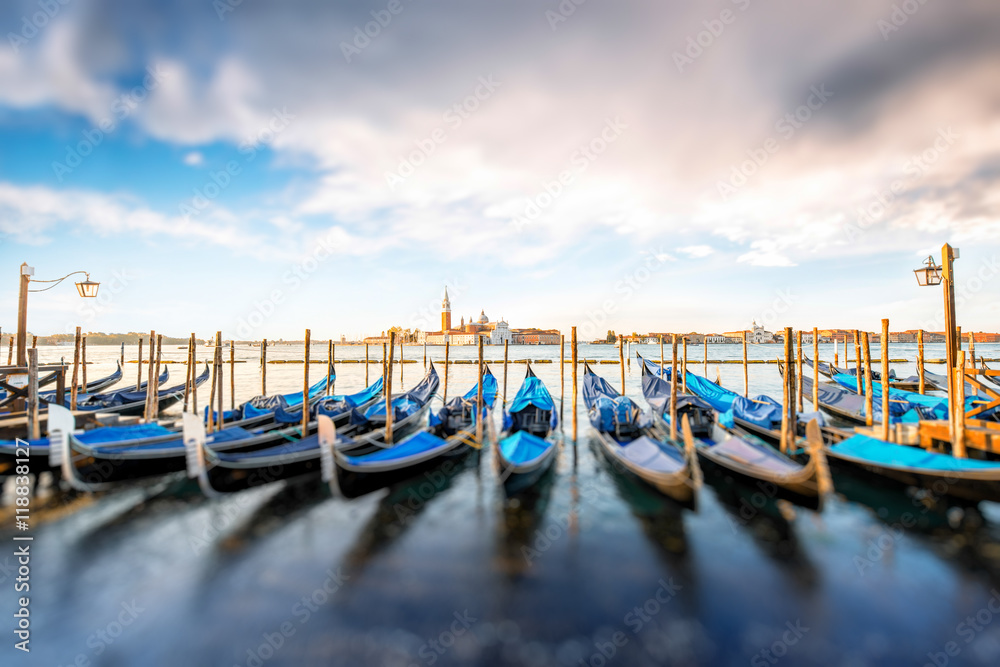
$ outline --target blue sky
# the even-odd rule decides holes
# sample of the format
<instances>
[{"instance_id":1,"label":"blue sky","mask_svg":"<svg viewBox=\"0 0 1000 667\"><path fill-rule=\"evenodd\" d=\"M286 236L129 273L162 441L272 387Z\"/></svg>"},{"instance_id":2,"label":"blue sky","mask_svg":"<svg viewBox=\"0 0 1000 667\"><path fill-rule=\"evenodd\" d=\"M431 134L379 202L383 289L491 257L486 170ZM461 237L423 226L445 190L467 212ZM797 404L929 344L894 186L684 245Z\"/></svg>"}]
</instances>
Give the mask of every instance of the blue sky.
<instances>
[{"instance_id":1,"label":"blue sky","mask_svg":"<svg viewBox=\"0 0 1000 667\"><path fill-rule=\"evenodd\" d=\"M69 284L31 298L29 328L32 332L149 330L296 339L307 326L319 337L370 334L392 325L436 329L442 288L448 283L456 315L504 316L515 327L581 327L582 331L724 331L762 321L768 326L876 328L888 316L894 328L940 328L941 291L918 288L911 271L946 241L961 248L959 321L966 330L1000 330L999 126L996 119L999 10L986 0L922 5L911 15L897 14L893 2L586 2L571 12L558 2L442 3L389 2L243 2L224 12L210 2L5 2L0 16L0 258L10 280L0 282L0 326L14 329L18 264L25 260L45 279L83 268L104 285L99 303L82 302Z\"/></svg>"}]
</instances>

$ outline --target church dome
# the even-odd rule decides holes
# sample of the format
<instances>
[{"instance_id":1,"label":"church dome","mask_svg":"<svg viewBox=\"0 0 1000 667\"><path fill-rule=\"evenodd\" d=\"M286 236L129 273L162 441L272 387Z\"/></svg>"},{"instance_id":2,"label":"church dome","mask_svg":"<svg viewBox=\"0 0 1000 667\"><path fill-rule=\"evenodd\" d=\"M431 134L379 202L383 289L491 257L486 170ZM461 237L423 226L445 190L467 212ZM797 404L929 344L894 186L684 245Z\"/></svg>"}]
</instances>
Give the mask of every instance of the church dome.
<instances>
[{"instance_id":1,"label":"church dome","mask_svg":"<svg viewBox=\"0 0 1000 667\"><path fill-rule=\"evenodd\" d=\"M485 324L489 322L488 318L485 314L484 310L483 310L478 321L482 324Z\"/></svg>"}]
</instances>

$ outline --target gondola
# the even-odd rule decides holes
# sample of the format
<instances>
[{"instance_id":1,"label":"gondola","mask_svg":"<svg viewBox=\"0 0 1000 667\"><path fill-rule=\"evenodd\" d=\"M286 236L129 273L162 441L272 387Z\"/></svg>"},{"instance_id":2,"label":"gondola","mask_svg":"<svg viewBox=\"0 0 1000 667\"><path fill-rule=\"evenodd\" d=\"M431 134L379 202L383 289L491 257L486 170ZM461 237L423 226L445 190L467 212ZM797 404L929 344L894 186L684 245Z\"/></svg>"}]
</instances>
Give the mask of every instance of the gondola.
<instances>
[{"instance_id":1,"label":"gondola","mask_svg":"<svg viewBox=\"0 0 1000 667\"><path fill-rule=\"evenodd\" d=\"M701 476L696 453L682 450L680 445L654 437L651 418L642 412L634 401L620 394L606 381L595 374L585 362L583 382L583 396L589 419L597 434L597 440L605 456L615 469L624 471L680 503L694 505Z\"/></svg>"},{"instance_id":2,"label":"gondola","mask_svg":"<svg viewBox=\"0 0 1000 667\"><path fill-rule=\"evenodd\" d=\"M820 409L848 426L867 425L865 410L865 396L848 391L832 381L818 384L817 393ZM890 420L898 420L909 408L900 403L890 403ZM801 379L803 393L811 397L813 389L813 381L811 377L804 374ZM881 423L882 418L881 409L881 401L873 401L873 423ZM783 364L779 363L779 373L784 374Z\"/></svg>"},{"instance_id":3,"label":"gondola","mask_svg":"<svg viewBox=\"0 0 1000 667\"><path fill-rule=\"evenodd\" d=\"M303 391L291 393L256 396L233 409L223 411L223 423L231 425L245 427L258 426L274 422L285 424L301 423L302 401ZM315 405L315 401L325 391L328 380L325 376L309 388L308 393L311 407ZM204 414L206 423L208 422L209 408L205 407ZM378 392L381 393L381 377L378 382ZM213 411L213 418L217 418L217 413ZM331 381L336 377L331 373Z\"/></svg>"},{"instance_id":4,"label":"gondola","mask_svg":"<svg viewBox=\"0 0 1000 667\"><path fill-rule=\"evenodd\" d=\"M836 382L822 383L818 386L818 399L822 410L850 426L867 425L866 406L866 397L844 388ZM943 409L946 419L946 402L940 397L927 396L890 388L889 417L890 424L938 419ZM882 411L881 386L873 383L872 424L881 424L883 419ZM813 388L812 378L804 375L801 380L804 394L811 395ZM779 372L784 373L783 364L779 364Z\"/></svg>"},{"instance_id":5,"label":"gondola","mask_svg":"<svg viewBox=\"0 0 1000 667\"><path fill-rule=\"evenodd\" d=\"M817 436L811 440L810 459L804 464L795 461L758 438L751 435L742 436L726 429L715 423L713 406L696 396L678 393L676 408L678 419L687 416L699 456L717 466L750 481L772 484L783 494L795 499L818 500L831 488L822 450L822 438L818 434L818 423L814 422ZM670 428L671 384L644 364L642 368L642 392L652 411L654 420L665 428Z\"/></svg>"},{"instance_id":6,"label":"gondola","mask_svg":"<svg viewBox=\"0 0 1000 667\"><path fill-rule=\"evenodd\" d=\"M495 450L495 454L504 488L509 496L532 486L551 466L557 452L555 433L558 423L558 414L555 410L553 399L544 384L533 372L529 363L524 381L509 407L503 414L503 430Z\"/></svg>"},{"instance_id":7,"label":"gondola","mask_svg":"<svg viewBox=\"0 0 1000 667\"><path fill-rule=\"evenodd\" d=\"M947 397L922 394L901 390L890 386L889 395L891 401L897 403L908 404L913 407L901 416L901 421L917 421L921 419L930 419L945 420L949 419L948 402ZM965 412L970 411L984 402L989 402L994 399L981 390L965 394ZM977 417L987 421L997 421L1000 417L995 410L988 410ZM873 401L882 402L882 384L872 384ZM849 377L844 375L835 375L834 380L840 385L846 387L850 390Z\"/></svg>"},{"instance_id":8,"label":"gondola","mask_svg":"<svg viewBox=\"0 0 1000 667\"><path fill-rule=\"evenodd\" d=\"M723 426L740 434L753 435L771 444L780 444L782 413L781 404L764 394L750 398L739 395L701 376L688 372L685 377L688 391L709 404L719 415L718 422ZM807 423L818 418L821 427L826 424L822 416L815 412L804 412L796 415L796 433L804 436ZM660 367L638 355L644 370L655 376L661 375ZM669 382L671 369L665 368L662 372L662 377Z\"/></svg>"},{"instance_id":9,"label":"gondola","mask_svg":"<svg viewBox=\"0 0 1000 667\"><path fill-rule=\"evenodd\" d=\"M87 390L86 394L82 384L78 385L78 395L84 395L96 393L102 391L107 388L112 386L122 379L123 373L120 362L116 362L116 370L106 377L87 383ZM44 405L55 400L58 392L55 390L48 391L39 393L39 399ZM57 374L54 373L39 381L39 388L55 381ZM0 390L0 406L7 402L7 392ZM68 388L64 390L64 398L69 395L70 391Z\"/></svg>"},{"instance_id":10,"label":"gondola","mask_svg":"<svg viewBox=\"0 0 1000 667\"><path fill-rule=\"evenodd\" d=\"M85 392L82 384L78 385L78 394L91 394L100 392L114 385L122 379L123 375L123 371L120 361L116 361L116 370L112 373L105 377L88 383ZM52 391L46 392L41 396L50 396L55 397L56 392ZM167 372L165 367L164 372Z\"/></svg>"},{"instance_id":11,"label":"gondola","mask_svg":"<svg viewBox=\"0 0 1000 667\"><path fill-rule=\"evenodd\" d=\"M288 436L283 442L247 451L223 451L207 445L195 450L198 432L185 417L185 430L192 429L192 435L185 434L185 445L189 448L188 471L192 477L197 477L206 494L236 491L280 480L293 478L320 472L320 450L317 433L299 434L299 438ZM366 406L350 407L339 416L345 423L338 430L338 450L353 454L366 453L391 446L386 444L386 400L369 402ZM434 366L431 362L423 379L413 389L392 398L393 418L391 429L393 443L398 441L420 426L427 413L440 381ZM309 432L315 427L316 422L310 422ZM329 416L324 410L318 415Z\"/></svg>"},{"instance_id":12,"label":"gondola","mask_svg":"<svg viewBox=\"0 0 1000 667\"><path fill-rule=\"evenodd\" d=\"M140 391L128 390L123 390L102 394L89 394L83 397L78 397L76 409L80 411L85 411L117 414L123 416L141 416L145 409L148 387ZM186 383L182 383L177 385L163 389L157 390L157 406L155 415L182 400L185 391ZM209 379L209 368L207 362L203 372L195 378L195 387L202 385ZM67 408L70 404L68 399L65 403Z\"/></svg>"},{"instance_id":13,"label":"gondola","mask_svg":"<svg viewBox=\"0 0 1000 667\"><path fill-rule=\"evenodd\" d=\"M856 368L841 368L827 362L820 361L817 365L817 371L827 377L833 380L835 375L846 375L852 377L856 384L858 373ZM894 369L889 369L889 382L892 387L903 390L914 391L919 390L919 376L913 375L906 378L897 378ZM938 381L930 377L925 370L925 388L933 390L942 389ZM873 369L871 375L874 383L881 383L881 373ZM803 367L813 368L813 361L807 357L803 357Z\"/></svg>"},{"instance_id":14,"label":"gondola","mask_svg":"<svg viewBox=\"0 0 1000 667\"><path fill-rule=\"evenodd\" d=\"M858 473L887 477L914 487L928 489L937 497L947 496L975 503L981 501L1000 502L1000 462L957 458L950 455L930 452L915 447L890 443L864 435L858 434L827 448L827 454L831 461L848 466Z\"/></svg>"},{"instance_id":15,"label":"gondola","mask_svg":"<svg viewBox=\"0 0 1000 667\"><path fill-rule=\"evenodd\" d=\"M108 484L183 471L186 466L186 450L182 433L158 424L143 424L132 426L111 427L74 434L71 443L71 452L76 462L72 471L74 486L82 490L97 490L100 484ZM247 452L279 445L300 437L301 427L285 425L280 428L261 426L251 429L245 421L229 424L206 436L206 444L217 452L243 451ZM353 395L326 397L327 405L323 406L321 401L311 407L311 412L322 409L340 423L345 423L352 408L372 406L381 392L381 379L365 390ZM335 401L345 406L339 415L332 406Z\"/></svg>"},{"instance_id":16,"label":"gondola","mask_svg":"<svg viewBox=\"0 0 1000 667\"><path fill-rule=\"evenodd\" d=\"M436 466L444 459L457 459L482 446L489 433L489 417L497 395L497 381L487 366L482 374L482 411L478 410L479 381L463 396L453 399L431 416L428 427L411 434L392 446L356 456L344 452L358 449L352 445L350 437L334 431L332 423L321 418L319 439L323 453L322 465L324 481L331 483L335 491L354 496L397 483Z\"/></svg>"}]
</instances>

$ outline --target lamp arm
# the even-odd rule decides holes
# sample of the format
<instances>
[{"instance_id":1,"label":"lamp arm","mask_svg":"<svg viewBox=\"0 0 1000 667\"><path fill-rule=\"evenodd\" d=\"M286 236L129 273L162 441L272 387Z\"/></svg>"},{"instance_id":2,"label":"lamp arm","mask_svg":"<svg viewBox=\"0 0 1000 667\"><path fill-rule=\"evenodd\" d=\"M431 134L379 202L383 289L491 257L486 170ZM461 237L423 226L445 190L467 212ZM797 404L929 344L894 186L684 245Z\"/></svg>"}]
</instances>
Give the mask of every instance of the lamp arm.
<instances>
[{"instance_id":1,"label":"lamp arm","mask_svg":"<svg viewBox=\"0 0 1000 667\"><path fill-rule=\"evenodd\" d=\"M45 280L29 279L29 282L48 283L55 283L43 289L31 290L27 290L30 292L44 292L57 286L64 280L74 275L81 274L85 274L89 281L89 272L79 271L72 272L61 278L53 280Z\"/></svg>"}]
</instances>

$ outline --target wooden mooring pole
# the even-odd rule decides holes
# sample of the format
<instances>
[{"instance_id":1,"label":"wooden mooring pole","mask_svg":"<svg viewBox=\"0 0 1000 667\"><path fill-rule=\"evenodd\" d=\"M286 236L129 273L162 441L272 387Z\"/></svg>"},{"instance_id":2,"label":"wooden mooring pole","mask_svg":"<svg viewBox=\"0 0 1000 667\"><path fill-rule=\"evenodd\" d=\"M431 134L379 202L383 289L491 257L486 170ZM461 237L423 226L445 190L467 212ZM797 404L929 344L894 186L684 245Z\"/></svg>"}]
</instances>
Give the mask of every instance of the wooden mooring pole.
<instances>
[{"instance_id":1,"label":"wooden mooring pole","mask_svg":"<svg viewBox=\"0 0 1000 667\"><path fill-rule=\"evenodd\" d=\"M743 365L744 387L744 397L748 397L749 388L748 375L748 364L747 341L747 335L745 329L742 333L742 355Z\"/></svg>"},{"instance_id":2,"label":"wooden mooring pole","mask_svg":"<svg viewBox=\"0 0 1000 667\"><path fill-rule=\"evenodd\" d=\"M704 368L703 373L704 376L707 380L708 374L708 348L707 335L703 337Z\"/></svg>"},{"instance_id":3,"label":"wooden mooring pole","mask_svg":"<svg viewBox=\"0 0 1000 667\"><path fill-rule=\"evenodd\" d=\"M191 360L191 399L192 413L198 416L197 386L196 383L198 362L197 357L197 340L194 333L191 333L190 338Z\"/></svg>"},{"instance_id":4,"label":"wooden mooring pole","mask_svg":"<svg viewBox=\"0 0 1000 667\"><path fill-rule=\"evenodd\" d=\"M626 391L625 384L625 368L623 348L623 336L619 335L618 339L620 372L621 392L624 396Z\"/></svg>"},{"instance_id":5,"label":"wooden mooring pole","mask_svg":"<svg viewBox=\"0 0 1000 667\"><path fill-rule=\"evenodd\" d=\"M854 336L856 379L856 391L858 395L862 395L863 389L863 385L861 357L861 349L859 341L859 332L857 329L853 331ZM845 352L845 359L846 357L846 350Z\"/></svg>"},{"instance_id":6,"label":"wooden mooring pole","mask_svg":"<svg viewBox=\"0 0 1000 667\"><path fill-rule=\"evenodd\" d=\"M216 419L214 403L215 403L216 385L220 380L218 376L218 368L216 351L213 347L213 353L211 369L210 390L206 407L207 412L206 427L207 433L213 433L215 429Z\"/></svg>"},{"instance_id":7,"label":"wooden mooring pole","mask_svg":"<svg viewBox=\"0 0 1000 667\"><path fill-rule=\"evenodd\" d=\"M37 348L33 347L27 351L28 373L28 393L26 405L26 409L28 422L28 435L30 439L40 439L39 408L38 379L38 353Z\"/></svg>"},{"instance_id":8,"label":"wooden mooring pole","mask_svg":"<svg viewBox=\"0 0 1000 667\"><path fill-rule=\"evenodd\" d=\"M818 328L814 326L813 333L813 372L812 395L811 401L813 406L812 411L819 412L818 394L819 374L818 368L820 362L819 357L819 341Z\"/></svg>"},{"instance_id":9,"label":"wooden mooring pole","mask_svg":"<svg viewBox=\"0 0 1000 667\"><path fill-rule=\"evenodd\" d=\"M917 340L918 344L917 357L918 391L922 395L924 395L926 390L924 372L924 332L921 328L917 333Z\"/></svg>"},{"instance_id":10,"label":"wooden mooring pole","mask_svg":"<svg viewBox=\"0 0 1000 667\"><path fill-rule=\"evenodd\" d=\"M793 339L791 327L785 327L785 361L787 393L788 400L784 407L787 414L787 425L785 429L785 440L783 444L783 450L786 454L794 448L797 433L796 404L796 383L797 377L795 367L795 343Z\"/></svg>"},{"instance_id":11,"label":"wooden mooring pole","mask_svg":"<svg viewBox=\"0 0 1000 667\"><path fill-rule=\"evenodd\" d=\"M303 438L307 436L308 430L310 408L309 393L309 373L310 357L311 335L311 329L305 329L304 338L304 359L303 382L302 414L301 423L301 433Z\"/></svg>"},{"instance_id":12,"label":"wooden mooring pole","mask_svg":"<svg viewBox=\"0 0 1000 667\"><path fill-rule=\"evenodd\" d=\"M393 355L395 344L395 331L389 331L389 355L387 359L386 388L386 419L384 440L386 444L391 445L393 441L392 427L393 419L392 396L392 375Z\"/></svg>"},{"instance_id":13,"label":"wooden mooring pole","mask_svg":"<svg viewBox=\"0 0 1000 667\"><path fill-rule=\"evenodd\" d=\"M162 354L162 335L157 333L156 348L157 349L156 356L153 390L151 393L152 419L154 422L158 418L159 412L159 375L161 370Z\"/></svg>"},{"instance_id":14,"label":"wooden mooring pole","mask_svg":"<svg viewBox=\"0 0 1000 667\"><path fill-rule=\"evenodd\" d=\"M956 388L954 405L949 406L954 416L955 424L955 437L952 443L952 454L957 458L967 458L965 442L965 371L966 353L960 350L957 355L957 365L952 371Z\"/></svg>"},{"instance_id":15,"label":"wooden mooring pole","mask_svg":"<svg viewBox=\"0 0 1000 667\"><path fill-rule=\"evenodd\" d=\"M125 344L123 340L120 347L120 365L124 374L125 362Z\"/></svg>"},{"instance_id":16,"label":"wooden mooring pole","mask_svg":"<svg viewBox=\"0 0 1000 667\"><path fill-rule=\"evenodd\" d=\"M669 432L671 440L677 441L677 402L678 384L677 380L678 360L678 348L677 335L672 333L672 357L670 383L670 427Z\"/></svg>"},{"instance_id":17,"label":"wooden mooring pole","mask_svg":"<svg viewBox=\"0 0 1000 667\"><path fill-rule=\"evenodd\" d=\"M571 329L571 359L572 367L571 371L572 379L572 411L571 415L572 421L572 437L575 446L577 440L578 430L577 407L577 367L578 363L577 340L577 329L574 325Z\"/></svg>"},{"instance_id":18,"label":"wooden mooring pole","mask_svg":"<svg viewBox=\"0 0 1000 667\"><path fill-rule=\"evenodd\" d=\"M190 397L193 389L194 381L194 376L192 372L195 368L193 339L195 334L191 334L188 344L186 365L185 386L183 405L182 412L187 412L189 407Z\"/></svg>"},{"instance_id":19,"label":"wooden mooring pole","mask_svg":"<svg viewBox=\"0 0 1000 667\"><path fill-rule=\"evenodd\" d=\"M71 410L77 410L77 404L80 354L81 342L81 328L76 326L75 335L75 341L74 358L72 378L70 392L70 398Z\"/></svg>"},{"instance_id":20,"label":"wooden mooring pole","mask_svg":"<svg viewBox=\"0 0 1000 667\"><path fill-rule=\"evenodd\" d=\"M873 417L873 391L871 371L870 341L868 332L862 332L861 335L864 360L864 370L859 372L859 384L861 381L861 374L863 371L864 377L865 407L866 425L870 427L874 424Z\"/></svg>"},{"instance_id":21,"label":"wooden mooring pole","mask_svg":"<svg viewBox=\"0 0 1000 667\"><path fill-rule=\"evenodd\" d=\"M140 391L141 387L142 375L143 353L142 351L143 347L143 340L141 335L138 340L137 374L137 378L135 391Z\"/></svg>"},{"instance_id":22,"label":"wooden mooring pole","mask_svg":"<svg viewBox=\"0 0 1000 667\"><path fill-rule=\"evenodd\" d=\"M890 421L890 396L889 373L889 319L882 319L882 328L880 340L881 352L881 380L882 402L882 421L881 436L884 441L889 441Z\"/></svg>"},{"instance_id":23,"label":"wooden mooring pole","mask_svg":"<svg viewBox=\"0 0 1000 667\"><path fill-rule=\"evenodd\" d=\"M483 421L484 417L483 412L484 405L483 400L483 337L477 334L478 346L478 370L477 391L476 414L476 443L482 443L483 439Z\"/></svg>"},{"instance_id":24,"label":"wooden mooring pole","mask_svg":"<svg viewBox=\"0 0 1000 667\"><path fill-rule=\"evenodd\" d=\"M660 374L662 378L664 372L665 364L664 343L662 333L659 336L660 360Z\"/></svg>"},{"instance_id":25,"label":"wooden mooring pole","mask_svg":"<svg viewBox=\"0 0 1000 667\"><path fill-rule=\"evenodd\" d=\"M222 336L221 330L216 332L215 343L216 362L218 369L217 395L216 399L217 419L216 425L220 431L223 427L225 422L224 417L223 388L224 384L222 375L223 369Z\"/></svg>"},{"instance_id":26,"label":"wooden mooring pole","mask_svg":"<svg viewBox=\"0 0 1000 667\"><path fill-rule=\"evenodd\" d=\"M333 379L332 379L334 359L335 349L333 339L329 339L328 342L327 369L326 380L325 395L331 395L333 388Z\"/></svg>"},{"instance_id":27,"label":"wooden mooring pole","mask_svg":"<svg viewBox=\"0 0 1000 667\"><path fill-rule=\"evenodd\" d=\"M153 387L153 381L156 334L155 330L151 330L149 338L149 367L147 371L147 382L144 411L144 421L149 422L151 418L151 408L150 403L151 395L151 391Z\"/></svg>"},{"instance_id":28,"label":"wooden mooring pole","mask_svg":"<svg viewBox=\"0 0 1000 667\"><path fill-rule=\"evenodd\" d=\"M796 389L797 399L797 409L799 413L804 412L804 402L802 382L803 372L803 342L802 330L796 331L796 373L797 385Z\"/></svg>"},{"instance_id":29,"label":"wooden mooring pole","mask_svg":"<svg viewBox=\"0 0 1000 667\"><path fill-rule=\"evenodd\" d=\"M82 394L87 394L88 387L87 372L86 338L85 334L82 338L81 347ZM38 340L36 336L34 340Z\"/></svg>"},{"instance_id":30,"label":"wooden mooring pole","mask_svg":"<svg viewBox=\"0 0 1000 667\"><path fill-rule=\"evenodd\" d=\"M265 396L267 395L266 388L267 357L267 340L265 337L261 343L260 363L261 379L261 395ZM367 374L366 379L367 381Z\"/></svg>"},{"instance_id":31,"label":"wooden mooring pole","mask_svg":"<svg viewBox=\"0 0 1000 667\"><path fill-rule=\"evenodd\" d=\"M682 359L681 372L680 374L683 393L687 394L687 387L686 383L687 367L688 356L687 352L688 342L688 338L684 335L682 338L682 346L683 350Z\"/></svg>"},{"instance_id":32,"label":"wooden mooring pole","mask_svg":"<svg viewBox=\"0 0 1000 667\"><path fill-rule=\"evenodd\" d=\"M230 356L230 410L235 411L235 341L231 339L229 348Z\"/></svg>"},{"instance_id":33,"label":"wooden mooring pole","mask_svg":"<svg viewBox=\"0 0 1000 667\"><path fill-rule=\"evenodd\" d=\"M365 342L365 385L368 386L369 384L369 344Z\"/></svg>"}]
</instances>

